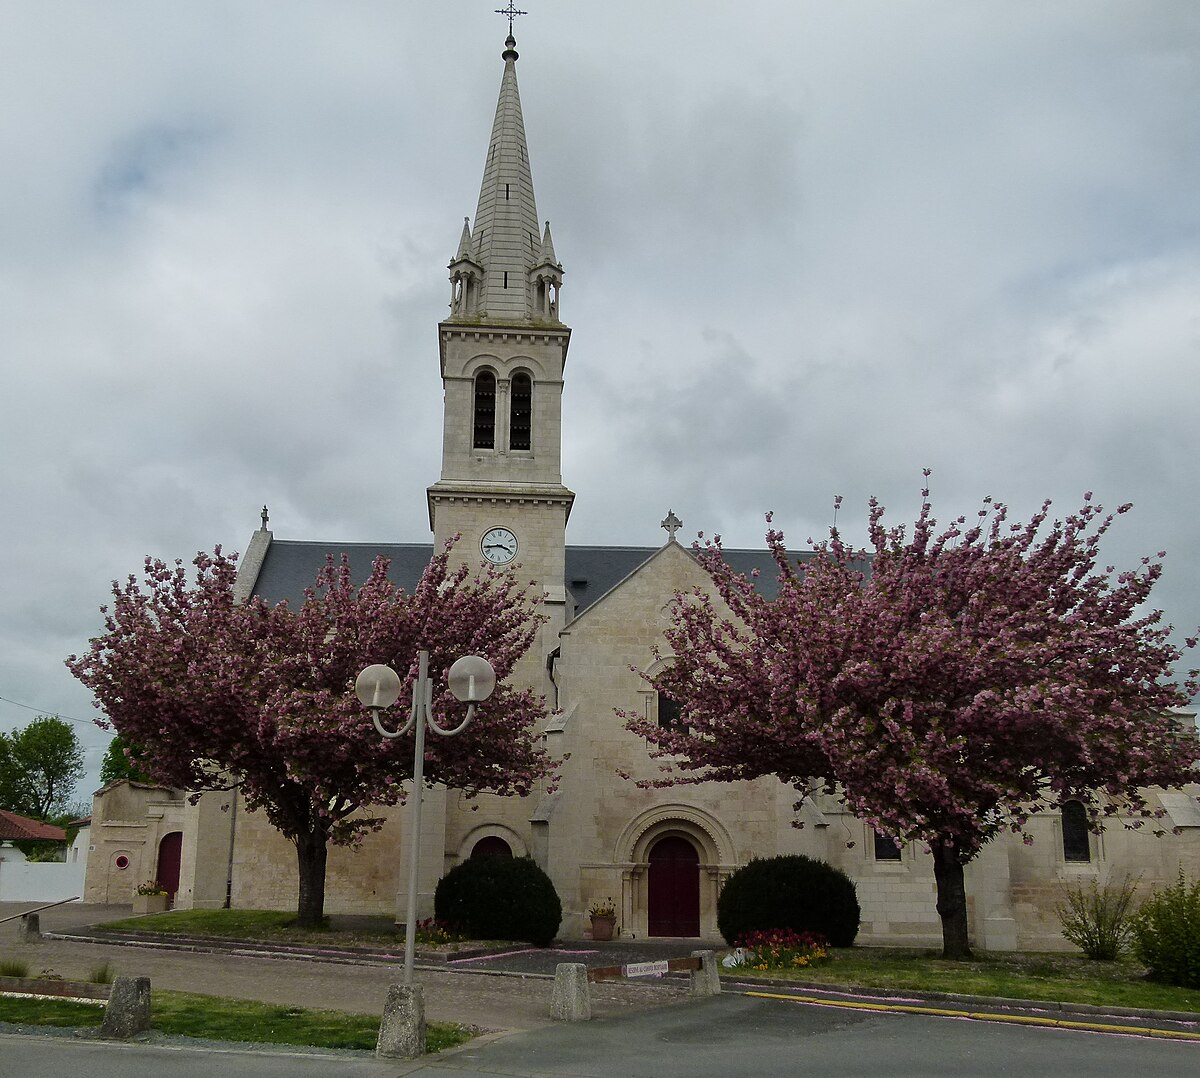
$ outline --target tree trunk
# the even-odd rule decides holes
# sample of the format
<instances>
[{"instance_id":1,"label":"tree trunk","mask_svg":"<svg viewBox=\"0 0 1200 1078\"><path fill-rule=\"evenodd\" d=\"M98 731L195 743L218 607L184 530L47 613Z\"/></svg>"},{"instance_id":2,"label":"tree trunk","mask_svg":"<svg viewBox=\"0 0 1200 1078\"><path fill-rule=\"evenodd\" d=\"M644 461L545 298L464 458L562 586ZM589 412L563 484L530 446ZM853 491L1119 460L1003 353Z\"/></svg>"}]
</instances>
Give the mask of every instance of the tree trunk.
<instances>
[{"instance_id":1,"label":"tree trunk","mask_svg":"<svg viewBox=\"0 0 1200 1078\"><path fill-rule=\"evenodd\" d=\"M328 838L325 833L315 830L294 837L297 854L299 885L297 924L302 927L320 927L324 921L324 904Z\"/></svg>"},{"instance_id":2,"label":"tree trunk","mask_svg":"<svg viewBox=\"0 0 1200 1078\"><path fill-rule=\"evenodd\" d=\"M972 957L968 936L967 908L963 865L959 860L955 848L938 842L932 848L937 894L936 908L941 920L943 939L943 959L964 960Z\"/></svg>"}]
</instances>

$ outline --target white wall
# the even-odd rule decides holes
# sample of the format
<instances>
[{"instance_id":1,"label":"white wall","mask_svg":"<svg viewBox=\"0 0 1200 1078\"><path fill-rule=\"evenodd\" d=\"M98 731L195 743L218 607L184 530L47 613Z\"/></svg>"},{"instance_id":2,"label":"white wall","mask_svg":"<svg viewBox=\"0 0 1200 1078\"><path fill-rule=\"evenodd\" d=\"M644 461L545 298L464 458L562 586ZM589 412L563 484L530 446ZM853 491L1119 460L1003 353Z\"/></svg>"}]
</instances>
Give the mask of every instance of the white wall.
<instances>
[{"instance_id":1,"label":"white wall","mask_svg":"<svg viewBox=\"0 0 1200 1078\"><path fill-rule=\"evenodd\" d=\"M0 862L0 902L52 902L82 896L86 863L86 859L73 863L11 861L6 859Z\"/></svg>"}]
</instances>

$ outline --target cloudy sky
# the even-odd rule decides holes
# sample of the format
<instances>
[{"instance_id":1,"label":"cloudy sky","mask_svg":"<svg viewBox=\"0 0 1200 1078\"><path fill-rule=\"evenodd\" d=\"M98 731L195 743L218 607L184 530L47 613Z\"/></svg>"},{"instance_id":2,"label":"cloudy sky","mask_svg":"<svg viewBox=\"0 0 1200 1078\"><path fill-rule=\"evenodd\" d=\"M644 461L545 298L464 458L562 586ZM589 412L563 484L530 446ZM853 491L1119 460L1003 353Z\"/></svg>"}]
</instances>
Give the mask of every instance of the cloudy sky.
<instances>
[{"instance_id":1,"label":"cloudy sky","mask_svg":"<svg viewBox=\"0 0 1200 1078\"><path fill-rule=\"evenodd\" d=\"M989 494L1026 516L1047 496L1065 514L1091 489L1106 506L1132 501L1108 548L1121 566L1163 548L1169 557L1158 600L1181 633L1200 624L1197 415L1200 410L1200 6L1193 0L744 0L739 5L713 0L527 0L517 25L519 77L538 201L566 270L561 312L574 331L565 390L564 481L577 492L569 542L657 546L666 510L736 546L761 547L764 512L772 509L795 546L827 530L834 494L846 496L838 524L859 540L867 496L877 494L898 521L913 516L926 466L941 519L972 510ZM55 712L78 720L93 779L108 736L90 727L91 700L62 665L98 631L111 580L137 570L144 555L190 558L200 548L244 549L265 502L277 538L341 541L427 541L424 488L439 476L441 404L435 327L449 300L445 268L475 202L502 69L499 0L106 0L8 0L0 10L0 698L0 730Z\"/></svg>"}]
</instances>

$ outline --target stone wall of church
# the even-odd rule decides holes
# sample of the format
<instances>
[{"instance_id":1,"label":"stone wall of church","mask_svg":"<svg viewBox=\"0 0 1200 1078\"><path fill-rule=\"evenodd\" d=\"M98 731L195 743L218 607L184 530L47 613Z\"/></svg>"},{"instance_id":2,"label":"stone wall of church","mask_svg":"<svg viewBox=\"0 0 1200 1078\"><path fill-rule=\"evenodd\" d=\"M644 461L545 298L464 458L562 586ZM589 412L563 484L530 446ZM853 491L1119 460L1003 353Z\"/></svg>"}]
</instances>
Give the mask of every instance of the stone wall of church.
<instances>
[{"instance_id":1,"label":"stone wall of church","mask_svg":"<svg viewBox=\"0 0 1200 1078\"><path fill-rule=\"evenodd\" d=\"M183 827L184 836L181 857L180 889L175 899L176 908L218 909L225 905L233 828L236 822L235 795L231 790L204 794L196 804L186 803Z\"/></svg>"},{"instance_id":2,"label":"stone wall of church","mask_svg":"<svg viewBox=\"0 0 1200 1078\"><path fill-rule=\"evenodd\" d=\"M1063 938L1055 910L1063 901L1065 888L1113 885L1120 886L1128 879L1138 881L1138 895L1148 895L1154 887L1174 884L1181 867L1190 880L1200 878L1200 826L1190 825L1176 828L1169 816L1160 821L1147 820L1142 828L1128 829L1117 816L1105 821L1102 834L1089 836L1089 862L1067 861L1064 856L1061 819L1057 813L1043 813L1031 819L1030 830L1033 840L1029 845L1010 837L996 840L1005 846L1011 868L1011 897L1018 927L1017 948L1028 950L1072 949ZM1160 807L1153 793L1149 794L1152 808ZM1190 794L1200 794L1200 787L1191 787Z\"/></svg>"},{"instance_id":3,"label":"stone wall of church","mask_svg":"<svg viewBox=\"0 0 1200 1078\"><path fill-rule=\"evenodd\" d=\"M387 818L382 830L367 835L357 847L329 846L324 910L328 914L371 914L394 915L400 862L401 809L378 809L378 814ZM294 845L273 827L263 813L241 810L238 814L233 859L232 904L236 909L295 910L298 896L298 875Z\"/></svg>"},{"instance_id":4,"label":"stone wall of church","mask_svg":"<svg viewBox=\"0 0 1200 1078\"><path fill-rule=\"evenodd\" d=\"M186 801L183 793L156 786L120 780L97 792L93 797L92 824L83 895L84 902L103 904L131 904L136 887L157 878L159 844L166 834L185 829Z\"/></svg>"},{"instance_id":5,"label":"stone wall of church","mask_svg":"<svg viewBox=\"0 0 1200 1078\"><path fill-rule=\"evenodd\" d=\"M564 903L563 933L581 937L587 924L586 907L597 898L612 897L618 904L620 931L631 937L647 935L648 851L660 837L683 835L700 853L700 923L702 936L716 935L716 897L730 870L755 855L773 854L779 849L785 813L790 820L790 800L779 797L780 784L771 780L732 784L709 783L656 789L639 786L662 775L644 740L626 730L619 711L656 719L657 697L634 669L652 670L675 589L692 587L699 575L694 560L680 546L665 546L635 574L591 608L564 632L558 674L565 713L558 729L548 736L553 749L563 760L562 791L549 822L549 869Z\"/></svg>"}]
</instances>

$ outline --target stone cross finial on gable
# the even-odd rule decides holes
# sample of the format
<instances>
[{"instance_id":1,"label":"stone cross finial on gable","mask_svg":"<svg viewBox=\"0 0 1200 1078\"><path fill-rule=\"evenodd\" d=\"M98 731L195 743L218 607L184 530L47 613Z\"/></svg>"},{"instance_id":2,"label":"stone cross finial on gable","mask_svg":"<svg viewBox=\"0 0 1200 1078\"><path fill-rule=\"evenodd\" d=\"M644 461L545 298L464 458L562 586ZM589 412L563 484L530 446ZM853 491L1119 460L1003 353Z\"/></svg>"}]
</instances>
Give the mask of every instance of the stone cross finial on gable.
<instances>
[{"instance_id":1,"label":"stone cross finial on gable","mask_svg":"<svg viewBox=\"0 0 1200 1078\"><path fill-rule=\"evenodd\" d=\"M497 13L507 17L509 22L509 35L512 36L514 19L519 16L527 14L527 12L517 9L512 0L509 0L507 7L503 9L495 9L495 13Z\"/></svg>"},{"instance_id":2,"label":"stone cross finial on gable","mask_svg":"<svg viewBox=\"0 0 1200 1078\"><path fill-rule=\"evenodd\" d=\"M682 521L678 519L672 510L669 510L666 518L661 522L660 526L668 532L669 541L675 541L675 532L682 527Z\"/></svg>"}]
</instances>

